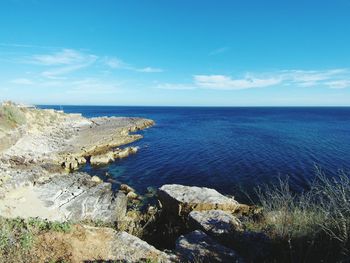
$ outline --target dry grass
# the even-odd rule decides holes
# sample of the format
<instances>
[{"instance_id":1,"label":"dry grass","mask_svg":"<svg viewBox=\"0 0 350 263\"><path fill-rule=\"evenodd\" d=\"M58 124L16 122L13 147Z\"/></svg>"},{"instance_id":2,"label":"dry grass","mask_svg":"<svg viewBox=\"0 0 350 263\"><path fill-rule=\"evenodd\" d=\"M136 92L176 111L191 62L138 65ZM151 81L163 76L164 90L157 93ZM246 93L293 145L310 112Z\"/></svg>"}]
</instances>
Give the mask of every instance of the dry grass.
<instances>
[{"instance_id":1,"label":"dry grass","mask_svg":"<svg viewBox=\"0 0 350 263\"><path fill-rule=\"evenodd\" d=\"M257 193L258 195L259 205L263 207L263 214L262 219L255 221L248 221L246 225L248 229L256 231L262 231L271 239L273 259L281 257L290 262L305 262L310 260L327 259L333 262L338 260L342 260L350 257L350 241L349 237L350 233L350 182L349 175L344 172L339 172L338 176L330 178L325 175L319 168L316 168L316 177L314 181L311 185L309 191L302 193L295 193L290 189L288 179L279 181L276 185L258 189Z\"/></svg>"},{"instance_id":2,"label":"dry grass","mask_svg":"<svg viewBox=\"0 0 350 263\"><path fill-rule=\"evenodd\" d=\"M53 231L54 232L63 232L65 233L71 231L71 224L69 223L49 222L49 221L33 218L26 220L18 218L14 219L6 219L0 217L0 262L24 262L28 261L30 250L36 242L36 237L40 234Z\"/></svg>"},{"instance_id":3,"label":"dry grass","mask_svg":"<svg viewBox=\"0 0 350 263\"><path fill-rule=\"evenodd\" d=\"M4 103L4 104L0 106L0 128L5 131L13 128L23 124L25 123L25 117L23 113L20 108L15 105L11 103Z\"/></svg>"}]
</instances>

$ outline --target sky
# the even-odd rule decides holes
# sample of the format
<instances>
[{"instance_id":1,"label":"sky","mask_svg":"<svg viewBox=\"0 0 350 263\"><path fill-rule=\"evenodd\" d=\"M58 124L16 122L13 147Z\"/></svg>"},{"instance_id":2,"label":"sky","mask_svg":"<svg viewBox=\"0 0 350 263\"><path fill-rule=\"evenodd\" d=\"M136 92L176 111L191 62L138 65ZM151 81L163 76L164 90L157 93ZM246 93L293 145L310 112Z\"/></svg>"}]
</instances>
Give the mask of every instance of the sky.
<instances>
[{"instance_id":1,"label":"sky","mask_svg":"<svg viewBox=\"0 0 350 263\"><path fill-rule=\"evenodd\" d=\"M7 100L30 104L91 105L221 106L350 106L350 0L265 0L216 0L127 0L0 0L0 101Z\"/></svg>"}]
</instances>

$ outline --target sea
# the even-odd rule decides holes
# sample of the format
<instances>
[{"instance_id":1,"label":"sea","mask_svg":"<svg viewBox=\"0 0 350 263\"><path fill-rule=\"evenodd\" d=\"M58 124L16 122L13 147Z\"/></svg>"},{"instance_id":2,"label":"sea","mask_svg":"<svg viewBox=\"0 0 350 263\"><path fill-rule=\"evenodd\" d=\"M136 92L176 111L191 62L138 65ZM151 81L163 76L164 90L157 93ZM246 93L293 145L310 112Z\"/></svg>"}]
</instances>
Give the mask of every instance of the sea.
<instances>
[{"instance_id":1,"label":"sea","mask_svg":"<svg viewBox=\"0 0 350 263\"><path fill-rule=\"evenodd\" d=\"M239 202L253 199L258 188L277 183L281 180L288 180L293 191L300 192L307 190L314 178L318 168L328 176L335 176L340 172L350 172L350 107L145 107L123 106L64 106L40 105L41 108L63 109L66 113L80 113L86 117L113 116L127 116L149 118L155 121L155 126L139 132L144 138L131 144L140 148L137 154L102 167L92 167L88 165L80 168L92 175L96 175L106 180L106 174L112 178L113 188L117 189L122 182L134 187L140 195L165 184L180 184L213 188L224 194L233 195Z\"/></svg>"}]
</instances>

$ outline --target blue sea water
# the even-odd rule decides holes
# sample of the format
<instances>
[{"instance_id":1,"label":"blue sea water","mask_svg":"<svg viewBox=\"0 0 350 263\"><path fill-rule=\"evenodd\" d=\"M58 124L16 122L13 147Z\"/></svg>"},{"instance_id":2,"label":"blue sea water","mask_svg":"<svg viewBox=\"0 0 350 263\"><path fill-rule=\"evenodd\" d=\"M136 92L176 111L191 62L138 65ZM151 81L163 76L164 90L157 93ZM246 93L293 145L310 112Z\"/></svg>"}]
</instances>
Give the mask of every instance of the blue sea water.
<instances>
[{"instance_id":1,"label":"blue sea water","mask_svg":"<svg viewBox=\"0 0 350 263\"><path fill-rule=\"evenodd\" d=\"M289 176L292 188L297 191L304 190L315 175L315 165L320 166L329 177L335 175L339 169L350 170L350 108L264 107L161 107L124 107L94 106L63 106L64 111L70 113L82 113L85 117L108 116L136 116L154 119L156 126L140 132L145 138L132 144L139 146L140 150L137 154L104 167L94 168L88 166L83 169L94 175L104 175L106 171L113 176L117 183L127 183L143 194L149 186L156 187L170 183L211 187L223 193L233 195L240 200L245 199L245 193L252 194L257 186L275 182L278 177ZM42 106L40 107L60 109L56 106Z\"/></svg>"}]
</instances>

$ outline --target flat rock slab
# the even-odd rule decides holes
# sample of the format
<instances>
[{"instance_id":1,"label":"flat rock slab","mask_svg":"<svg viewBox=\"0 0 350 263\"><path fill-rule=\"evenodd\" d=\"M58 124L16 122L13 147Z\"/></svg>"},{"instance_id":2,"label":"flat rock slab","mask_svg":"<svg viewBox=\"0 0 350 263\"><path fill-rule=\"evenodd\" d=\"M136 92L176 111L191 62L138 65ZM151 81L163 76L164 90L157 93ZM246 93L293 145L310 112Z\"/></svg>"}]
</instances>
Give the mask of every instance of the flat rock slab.
<instances>
[{"instance_id":1,"label":"flat rock slab","mask_svg":"<svg viewBox=\"0 0 350 263\"><path fill-rule=\"evenodd\" d=\"M76 173L52 178L52 180L47 183L38 186L37 192L41 201L45 202L46 207L50 209L57 210L66 217L66 219L74 221L87 220L100 220L106 222L113 222L122 218L126 214L127 198L122 192L116 194L113 192L110 183L97 182L91 178L88 174L82 173Z\"/></svg>"},{"instance_id":2,"label":"flat rock slab","mask_svg":"<svg viewBox=\"0 0 350 263\"><path fill-rule=\"evenodd\" d=\"M218 236L223 235L227 235L234 234L238 230L242 228L241 222L234 216L230 213L226 211L218 210L210 210L206 211L192 211L189 215L190 220L195 224L193 225L200 227L204 231L210 235Z\"/></svg>"},{"instance_id":3,"label":"flat rock slab","mask_svg":"<svg viewBox=\"0 0 350 263\"><path fill-rule=\"evenodd\" d=\"M176 243L176 251L184 262L234 262L243 262L234 250L228 248L218 243L213 239L200 230L196 230L186 235L180 236Z\"/></svg>"},{"instance_id":4,"label":"flat rock slab","mask_svg":"<svg viewBox=\"0 0 350 263\"><path fill-rule=\"evenodd\" d=\"M86 173L75 173L73 174L57 175L43 183L33 183L29 178L26 184L16 187L5 193L6 198L0 199L0 212L2 216L13 218L19 216L24 218L33 217L38 217L51 220L64 221L69 220L73 221L88 220L100 220L106 222L112 222L120 220L125 216L127 204L127 199L124 193L120 192L115 194L112 190L110 183L104 183L96 180Z\"/></svg>"},{"instance_id":5,"label":"flat rock slab","mask_svg":"<svg viewBox=\"0 0 350 263\"><path fill-rule=\"evenodd\" d=\"M106 153L109 149L133 142L143 137L139 134L129 134L130 132L134 132L154 125L153 120L139 118L111 117L99 117L88 119L91 124L79 127L79 130L76 136L71 139L69 145L64 151L78 156L96 155Z\"/></svg>"},{"instance_id":6,"label":"flat rock slab","mask_svg":"<svg viewBox=\"0 0 350 263\"><path fill-rule=\"evenodd\" d=\"M158 191L158 196L164 210L170 213L181 215L188 215L192 211L197 211L218 209L223 210L233 211L237 209L240 204L232 198L227 197L221 194L213 189L202 187L196 187L186 186L175 184L169 184L167 185L163 185Z\"/></svg>"}]
</instances>

